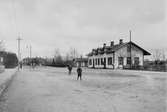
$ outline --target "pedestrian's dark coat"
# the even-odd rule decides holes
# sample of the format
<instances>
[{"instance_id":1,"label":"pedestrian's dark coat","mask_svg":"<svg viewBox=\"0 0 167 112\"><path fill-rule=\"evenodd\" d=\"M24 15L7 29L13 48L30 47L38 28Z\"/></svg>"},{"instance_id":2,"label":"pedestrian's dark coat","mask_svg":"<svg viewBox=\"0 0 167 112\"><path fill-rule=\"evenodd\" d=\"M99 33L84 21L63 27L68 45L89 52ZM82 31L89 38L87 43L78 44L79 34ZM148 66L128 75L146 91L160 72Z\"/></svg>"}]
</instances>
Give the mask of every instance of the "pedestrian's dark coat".
<instances>
[{"instance_id":1,"label":"pedestrian's dark coat","mask_svg":"<svg viewBox=\"0 0 167 112\"><path fill-rule=\"evenodd\" d=\"M82 70L79 66L77 69L77 71L78 75L82 75Z\"/></svg>"},{"instance_id":2,"label":"pedestrian's dark coat","mask_svg":"<svg viewBox=\"0 0 167 112\"><path fill-rule=\"evenodd\" d=\"M71 74L72 68L72 66L71 65L67 65L69 73L70 74Z\"/></svg>"},{"instance_id":3,"label":"pedestrian's dark coat","mask_svg":"<svg viewBox=\"0 0 167 112\"><path fill-rule=\"evenodd\" d=\"M72 70L72 66L69 65L68 68L70 72Z\"/></svg>"},{"instance_id":4,"label":"pedestrian's dark coat","mask_svg":"<svg viewBox=\"0 0 167 112\"><path fill-rule=\"evenodd\" d=\"M77 72L80 76L82 73L82 69L80 67L77 69Z\"/></svg>"},{"instance_id":5,"label":"pedestrian's dark coat","mask_svg":"<svg viewBox=\"0 0 167 112\"><path fill-rule=\"evenodd\" d=\"M79 77L81 81L82 79L82 70L79 66L77 69L78 76L77 79L78 81Z\"/></svg>"}]
</instances>

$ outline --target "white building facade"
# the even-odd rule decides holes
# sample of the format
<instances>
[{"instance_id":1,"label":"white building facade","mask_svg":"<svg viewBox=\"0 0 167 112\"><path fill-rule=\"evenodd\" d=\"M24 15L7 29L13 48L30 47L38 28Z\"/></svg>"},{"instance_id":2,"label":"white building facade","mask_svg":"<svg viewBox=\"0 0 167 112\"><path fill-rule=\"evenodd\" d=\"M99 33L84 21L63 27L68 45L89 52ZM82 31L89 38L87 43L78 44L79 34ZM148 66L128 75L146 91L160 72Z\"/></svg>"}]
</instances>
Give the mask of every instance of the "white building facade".
<instances>
[{"instance_id":1,"label":"white building facade","mask_svg":"<svg viewBox=\"0 0 167 112\"><path fill-rule=\"evenodd\" d=\"M110 68L114 69L121 68L119 69L125 68L129 68L133 66L143 66L144 56L145 55L150 55L150 53L145 50L134 43L133 42L129 42L123 43L123 41L124 40L120 39L119 44L114 45L114 44L113 40L110 45L111 46L106 46L106 44L103 45L103 47L95 49L93 49L91 53L88 54L88 67L93 68Z\"/></svg>"}]
</instances>

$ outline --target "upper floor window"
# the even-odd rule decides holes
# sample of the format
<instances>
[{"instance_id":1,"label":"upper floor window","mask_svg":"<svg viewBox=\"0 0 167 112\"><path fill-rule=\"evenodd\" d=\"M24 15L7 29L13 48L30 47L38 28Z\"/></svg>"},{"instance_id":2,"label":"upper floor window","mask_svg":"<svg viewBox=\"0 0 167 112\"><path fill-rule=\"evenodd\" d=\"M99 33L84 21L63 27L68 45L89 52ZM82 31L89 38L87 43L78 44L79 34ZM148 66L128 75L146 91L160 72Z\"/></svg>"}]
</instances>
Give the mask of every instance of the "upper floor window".
<instances>
[{"instance_id":1,"label":"upper floor window","mask_svg":"<svg viewBox=\"0 0 167 112\"><path fill-rule=\"evenodd\" d=\"M123 65L123 57L118 57L118 63L119 65Z\"/></svg>"},{"instance_id":2,"label":"upper floor window","mask_svg":"<svg viewBox=\"0 0 167 112\"><path fill-rule=\"evenodd\" d=\"M129 45L131 44L127 45L127 52L130 52L131 50L131 46Z\"/></svg>"},{"instance_id":3,"label":"upper floor window","mask_svg":"<svg viewBox=\"0 0 167 112\"><path fill-rule=\"evenodd\" d=\"M127 64L129 64L130 66L131 62L131 57L127 57Z\"/></svg>"}]
</instances>

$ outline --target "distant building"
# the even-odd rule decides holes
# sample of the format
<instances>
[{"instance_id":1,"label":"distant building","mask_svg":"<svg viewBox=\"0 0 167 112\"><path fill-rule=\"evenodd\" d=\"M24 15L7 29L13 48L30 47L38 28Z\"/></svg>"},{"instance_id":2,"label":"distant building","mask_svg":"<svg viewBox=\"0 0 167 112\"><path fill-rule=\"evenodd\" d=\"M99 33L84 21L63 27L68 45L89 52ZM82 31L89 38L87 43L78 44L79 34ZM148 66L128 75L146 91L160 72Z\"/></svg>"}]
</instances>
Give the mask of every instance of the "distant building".
<instances>
[{"instance_id":1,"label":"distant building","mask_svg":"<svg viewBox=\"0 0 167 112\"><path fill-rule=\"evenodd\" d=\"M74 63L76 67L79 66L84 67L88 67L88 58L84 58L80 57L82 58L76 58L74 59Z\"/></svg>"},{"instance_id":2,"label":"distant building","mask_svg":"<svg viewBox=\"0 0 167 112\"><path fill-rule=\"evenodd\" d=\"M4 58L6 54L4 51L0 51L0 65L3 65L4 61Z\"/></svg>"},{"instance_id":3,"label":"distant building","mask_svg":"<svg viewBox=\"0 0 167 112\"><path fill-rule=\"evenodd\" d=\"M3 65L3 62L4 58L0 56L0 65Z\"/></svg>"},{"instance_id":4,"label":"distant building","mask_svg":"<svg viewBox=\"0 0 167 112\"><path fill-rule=\"evenodd\" d=\"M129 68L133 66L143 66L144 58L145 55L151 55L150 53L139 46L133 42L125 42L125 44L121 38L119 41L119 44L114 44L114 41L111 41L110 46L106 46L105 42L103 46L104 47L93 49L92 50L88 55L88 67L93 68L110 68L114 69L121 68Z\"/></svg>"}]
</instances>

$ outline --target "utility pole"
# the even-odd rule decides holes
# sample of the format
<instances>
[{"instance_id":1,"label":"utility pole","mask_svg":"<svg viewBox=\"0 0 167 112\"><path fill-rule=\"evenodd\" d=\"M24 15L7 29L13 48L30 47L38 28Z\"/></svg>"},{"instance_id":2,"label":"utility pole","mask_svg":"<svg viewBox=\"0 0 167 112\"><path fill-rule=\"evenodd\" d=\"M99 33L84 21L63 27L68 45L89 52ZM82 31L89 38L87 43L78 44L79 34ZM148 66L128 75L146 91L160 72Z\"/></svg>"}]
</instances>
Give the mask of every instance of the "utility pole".
<instances>
[{"instance_id":1,"label":"utility pole","mask_svg":"<svg viewBox=\"0 0 167 112\"><path fill-rule=\"evenodd\" d=\"M32 49L31 45L27 45L26 47L28 50L28 55L29 61L31 59L32 55Z\"/></svg>"},{"instance_id":2,"label":"utility pole","mask_svg":"<svg viewBox=\"0 0 167 112\"><path fill-rule=\"evenodd\" d=\"M30 60L32 56L32 46L30 44Z\"/></svg>"},{"instance_id":3,"label":"utility pole","mask_svg":"<svg viewBox=\"0 0 167 112\"><path fill-rule=\"evenodd\" d=\"M32 56L32 46L30 44L29 49L30 50L29 53L30 57L29 62L30 60L30 68L31 70L32 62L32 58L31 60Z\"/></svg>"},{"instance_id":4,"label":"utility pole","mask_svg":"<svg viewBox=\"0 0 167 112\"><path fill-rule=\"evenodd\" d=\"M26 47L28 50L28 62L30 65L30 70L31 68L32 64L31 66L32 62L32 58L31 60L32 56L32 46L31 45L27 45L27 47Z\"/></svg>"},{"instance_id":5,"label":"utility pole","mask_svg":"<svg viewBox=\"0 0 167 112\"><path fill-rule=\"evenodd\" d=\"M130 35L130 69L132 69L132 54L131 51L132 53L131 48L131 30L129 31Z\"/></svg>"},{"instance_id":6,"label":"utility pole","mask_svg":"<svg viewBox=\"0 0 167 112\"><path fill-rule=\"evenodd\" d=\"M21 40L20 35L17 39L18 43L18 71L19 69L19 64L21 59L20 52L20 42L22 39Z\"/></svg>"}]
</instances>

